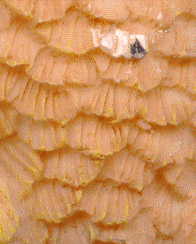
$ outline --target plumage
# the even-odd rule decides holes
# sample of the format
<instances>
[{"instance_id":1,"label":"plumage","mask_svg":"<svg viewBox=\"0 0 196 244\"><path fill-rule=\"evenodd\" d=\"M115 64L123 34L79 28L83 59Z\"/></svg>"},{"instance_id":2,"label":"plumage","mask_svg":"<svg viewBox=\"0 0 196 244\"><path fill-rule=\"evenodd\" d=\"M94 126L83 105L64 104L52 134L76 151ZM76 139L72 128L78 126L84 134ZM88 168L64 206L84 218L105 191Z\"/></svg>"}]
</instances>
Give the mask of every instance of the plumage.
<instances>
[{"instance_id":1,"label":"plumage","mask_svg":"<svg viewBox=\"0 0 196 244\"><path fill-rule=\"evenodd\" d=\"M114 0L116 1L108 0L77 0L79 7L84 11L91 15L92 15L97 18L102 18L110 21L114 21L118 22L125 21L129 14L129 12L127 8L127 2L126 0L120 1L122 0Z\"/></svg>"},{"instance_id":2,"label":"plumage","mask_svg":"<svg viewBox=\"0 0 196 244\"><path fill-rule=\"evenodd\" d=\"M34 33L30 31L31 27L27 25L23 25L23 22L17 21L19 22L13 22L7 29L0 31L0 59L11 66L24 65L30 65L32 64L35 57L38 52L43 46L42 42L40 41Z\"/></svg>"},{"instance_id":3,"label":"plumage","mask_svg":"<svg viewBox=\"0 0 196 244\"><path fill-rule=\"evenodd\" d=\"M110 159L105 159L104 166L100 175L100 179L102 180L106 180L108 179L113 181L119 184L125 184L131 188L141 191L142 190L144 186L145 162L141 160L133 155L127 150L125 150L113 155Z\"/></svg>"},{"instance_id":4,"label":"plumage","mask_svg":"<svg viewBox=\"0 0 196 244\"><path fill-rule=\"evenodd\" d=\"M195 76L196 64L196 5L195 0L30 0L0 0L0 243L5 244L127 244L195 244L196 229L195 208L196 185L195 174L196 148L196 102L195 98L196 90Z\"/></svg>"},{"instance_id":5,"label":"plumage","mask_svg":"<svg viewBox=\"0 0 196 244\"><path fill-rule=\"evenodd\" d=\"M179 128L171 128L163 128L158 130L141 132L139 133L135 133L134 137L129 136L128 142L130 145L130 149L136 152L144 159L151 163L154 163L158 167L162 167L175 162L178 164L182 163L187 159L195 160L195 150L196 144L195 137L191 130L185 127Z\"/></svg>"},{"instance_id":6,"label":"plumage","mask_svg":"<svg viewBox=\"0 0 196 244\"><path fill-rule=\"evenodd\" d=\"M151 185L144 191L143 200L143 204L144 208L148 208L152 210L153 223L154 225L163 236L170 237L180 231L183 219L182 213L184 208L184 202L176 198L175 195L172 195L165 185L159 184L159 182L153 182L156 183Z\"/></svg>"},{"instance_id":7,"label":"plumage","mask_svg":"<svg viewBox=\"0 0 196 244\"><path fill-rule=\"evenodd\" d=\"M119 151L126 146L127 141L127 137L129 130L127 125L123 126L114 125L112 127L106 123L102 122L98 118L94 117L78 117L75 121L71 122L67 125L67 142L70 147L81 151L84 153L96 158L103 158L109 155L111 155L115 152Z\"/></svg>"},{"instance_id":8,"label":"plumage","mask_svg":"<svg viewBox=\"0 0 196 244\"><path fill-rule=\"evenodd\" d=\"M63 17L64 16L66 11L72 6L74 1L72 0L65 0L67 1L61 0L50 1L48 0L20 0L4 0L5 3L17 13L27 17L32 18L37 22L39 23L41 22L45 22L55 20ZM46 12L45 6L47 6L47 10Z\"/></svg>"},{"instance_id":9,"label":"plumage","mask_svg":"<svg viewBox=\"0 0 196 244\"><path fill-rule=\"evenodd\" d=\"M50 244L64 244L65 242L69 242L73 244L77 244L79 243L83 244L87 244L91 243L90 232L90 226L88 226L88 222L87 222L84 220L74 220L71 222L69 222L69 225L64 224L64 225L57 226L53 226L51 229L51 235L48 242Z\"/></svg>"},{"instance_id":10,"label":"plumage","mask_svg":"<svg viewBox=\"0 0 196 244\"><path fill-rule=\"evenodd\" d=\"M44 175L47 179L57 179L61 182L71 185L72 187L76 187L85 186L93 181L97 177L101 170L103 163L99 160L93 160L90 158L74 151L66 150L59 150L47 154L43 156L43 159L46 164Z\"/></svg>"},{"instance_id":11,"label":"plumage","mask_svg":"<svg viewBox=\"0 0 196 244\"><path fill-rule=\"evenodd\" d=\"M180 0L172 1L172 2L168 0L163 1L161 0L144 0L134 1L128 0L129 4L127 6L129 7L131 14L135 17L137 17L148 21L152 21L156 24L160 26L161 28L165 28L169 26L174 22L176 17L181 14L183 14L190 13L191 9L190 6L194 6L192 0L184 1L186 0ZM194 12L193 8L192 11Z\"/></svg>"},{"instance_id":12,"label":"plumage","mask_svg":"<svg viewBox=\"0 0 196 244\"><path fill-rule=\"evenodd\" d=\"M17 113L12 107L7 104L2 103L1 105L0 103L0 139L4 138L11 135L15 132L15 125L17 114Z\"/></svg>"},{"instance_id":13,"label":"plumage","mask_svg":"<svg viewBox=\"0 0 196 244\"><path fill-rule=\"evenodd\" d=\"M66 130L61 125L50 122L36 121L27 117L24 117L20 116L16 122L16 127L18 132L18 136L32 147L33 149L43 151L51 151L62 147L67 144L66 143ZM36 134L33 132L36 131Z\"/></svg>"},{"instance_id":14,"label":"plumage","mask_svg":"<svg viewBox=\"0 0 196 244\"><path fill-rule=\"evenodd\" d=\"M35 181L40 180L43 170L43 164L38 154L32 150L30 146L24 143L17 137L13 136L8 138L1 141L0 148L0 155L1 153L0 162L1 162L0 169L1 177L5 178L9 188L14 198L20 198L30 191L31 191L32 185ZM17 191L15 192L13 188L13 183Z\"/></svg>"},{"instance_id":15,"label":"plumage","mask_svg":"<svg viewBox=\"0 0 196 244\"><path fill-rule=\"evenodd\" d=\"M0 30L1 31L8 28L10 26L12 19L12 15L8 8L6 8L6 7L1 1L0 4L0 15L1 17Z\"/></svg>"},{"instance_id":16,"label":"plumage","mask_svg":"<svg viewBox=\"0 0 196 244\"><path fill-rule=\"evenodd\" d=\"M163 83L165 86L169 87L173 87L177 86L186 90L192 94L195 94L196 92L195 76L196 62L192 60L190 61L185 61L181 62L173 60L170 60L170 62L168 62L167 75L167 77Z\"/></svg>"},{"instance_id":17,"label":"plumage","mask_svg":"<svg viewBox=\"0 0 196 244\"><path fill-rule=\"evenodd\" d=\"M0 230L1 228L0 237L0 242L4 243L9 241L12 237L16 231L19 223L19 219L10 197L9 191L5 181L1 178L0 183L0 200L1 198L0 205Z\"/></svg>"},{"instance_id":18,"label":"plumage","mask_svg":"<svg viewBox=\"0 0 196 244\"><path fill-rule=\"evenodd\" d=\"M186 93L184 93L179 89L158 88L144 94L143 99L141 99L141 105L139 111L140 109L141 115L142 117L149 122L157 124L162 126L167 124L176 125L184 123L186 123L186 121L189 121L192 116L194 107L194 101L187 96Z\"/></svg>"},{"instance_id":19,"label":"plumage","mask_svg":"<svg viewBox=\"0 0 196 244\"><path fill-rule=\"evenodd\" d=\"M71 89L70 92L73 98L74 104L77 104L78 109L84 113L89 114L96 114L96 115L111 119L115 121L121 121L127 119L133 119L137 115L139 102L140 98L138 92L134 90L130 89L117 85L112 84L106 81L105 84L101 84L97 86L89 87L85 88Z\"/></svg>"},{"instance_id":20,"label":"plumage","mask_svg":"<svg viewBox=\"0 0 196 244\"><path fill-rule=\"evenodd\" d=\"M184 17L180 16L171 27L170 30L169 28L165 34L163 31L156 42L156 45L154 45L154 49L159 53L164 56L168 57L187 58L191 58L189 59L195 58L196 54L196 50L195 37L193 33L195 33L196 29L196 23L195 19L191 19Z\"/></svg>"},{"instance_id":21,"label":"plumage","mask_svg":"<svg viewBox=\"0 0 196 244\"><path fill-rule=\"evenodd\" d=\"M125 187L117 187L110 184L98 183L87 187L83 193L78 209L85 212L91 216L94 222L99 222L105 225L116 225L120 224L125 223L136 215L140 209L140 204L141 198L139 194L133 191L131 191Z\"/></svg>"},{"instance_id":22,"label":"plumage","mask_svg":"<svg viewBox=\"0 0 196 244\"><path fill-rule=\"evenodd\" d=\"M24 244L28 243L35 244L44 244L44 243L48 238L48 231L46 226L44 222L38 221L28 216L26 216L22 218L20 222L20 225L16 232L13 236L12 241L8 242L11 244Z\"/></svg>"},{"instance_id":23,"label":"plumage","mask_svg":"<svg viewBox=\"0 0 196 244\"><path fill-rule=\"evenodd\" d=\"M126 86L133 87L143 92L150 90L162 84L167 76L167 70L168 68L166 60L156 58L155 56L149 55L144 59L140 60L139 62L135 62L124 60L115 60L101 53L96 53L93 57L96 63L98 69L103 80L111 80L116 83L119 83ZM148 76L146 75L146 71L148 71Z\"/></svg>"},{"instance_id":24,"label":"plumage","mask_svg":"<svg viewBox=\"0 0 196 244\"><path fill-rule=\"evenodd\" d=\"M191 198L195 196L196 192L196 178L195 180L196 169L194 165L194 163L188 162L184 163L186 164L178 165L172 165L163 171L163 174L167 182L172 186L173 190L181 195L181 196L187 198L185 197Z\"/></svg>"},{"instance_id":25,"label":"plumage","mask_svg":"<svg viewBox=\"0 0 196 244\"><path fill-rule=\"evenodd\" d=\"M38 183L31 195L28 197L27 201L29 201L29 209L31 216L39 220L43 220L48 222L59 223L65 218L73 214L74 210L74 206L77 202L80 194L79 190L78 192L68 187L63 187L61 184L54 182L45 183L47 182L41 182L39 183Z\"/></svg>"},{"instance_id":26,"label":"plumage","mask_svg":"<svg viewBox=\"0 0 196 244\"><path fill-rule=\"evenodd\" d=\"M62 56L58 55L58 53L53 51L49 49L42 49L38 54L35 59L33 66L27 69L27 74L33 79L39 82L43 83L47 83L53 85L63 85L69 83L89 85L96 83L97 78L96 69L93 59L85 56L80 57L74 56L76 57ZM47 58L47 64L45 61Z\"/></svg>"},{"instance_id":27,"label":"plumage","mask_svg":"<svg viewBox=\"0 0 196 244\"><path fill-rule=\"evenodd\" d=\"M65 90L52 89L52 87L46 84L42 84L34 81L30 79L22 72L17 73L15 70L4 66L1 66L2 72L0 75L1 84L0 82L0 100L5 101L11 102L11 103L19 113L24 114L31 117L36 120L49 120L58 121L63 124L71 118L75 117L76 113L76 107L75 109L71 98L66 92Z\"/></svg>"},{"instance_id":28,"label":"plumage","mask_svg":"<svg viewBox=\"0 0 196 244\"><path fill-rule=\"evenodd\" d=\"M36 29L37 33L39 33L42 38L51 46L55 48L64 53L76 54L80 55L85 53L89 51L94 48L91 31L90 30L91 26L90 22L86 16L80 12L76 11L68 11L65 17L57 22L58 23L53 23L49 25L48 23L39 25Z\"/></svg>"},{"instance_id":29,"label":"plumage","mask_svg":"<svg viewBox=\"0 0 196 244\"><path fill-rule=\"evenodd\" d=\"M100 227L95 227L93 226L91 227L94 234L94 239L102 241L104 243L110 243L119 244L123 243L130 244L141 244L145 243L152 244L155 238L154 231L154 229L151 217L148 211L142 211L136 216L138 217L133 218L131 222L128 223L113 229L112 228L108 229Z\"/></svg>"}]
</instances>

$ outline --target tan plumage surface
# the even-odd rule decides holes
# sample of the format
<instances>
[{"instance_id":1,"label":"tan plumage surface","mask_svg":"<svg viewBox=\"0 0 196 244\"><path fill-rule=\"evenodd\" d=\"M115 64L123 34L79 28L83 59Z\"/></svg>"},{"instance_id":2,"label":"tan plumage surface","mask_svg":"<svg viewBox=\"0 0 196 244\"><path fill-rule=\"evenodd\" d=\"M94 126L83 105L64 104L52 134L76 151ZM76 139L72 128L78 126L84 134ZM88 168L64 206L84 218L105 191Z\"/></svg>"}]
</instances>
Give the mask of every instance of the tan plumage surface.
<instances>
[{"instance_id":1,"label":"tan plumage surface","mask_svg":"<svg viewBox=\"0 0 196 244\"><path fill-rule=\"evenodd\" d=\"M194 244L196 223L195 213L196 209L196 83L196 5L195 0L29 0L0 0L0 244L102 244ZM119 47L107 46L114 41L109 35L114 33L143 35L148 42L147 53L142 59L127 58ZM124 45L120 41L114 45Z\"/></svg>"}]
</instances>

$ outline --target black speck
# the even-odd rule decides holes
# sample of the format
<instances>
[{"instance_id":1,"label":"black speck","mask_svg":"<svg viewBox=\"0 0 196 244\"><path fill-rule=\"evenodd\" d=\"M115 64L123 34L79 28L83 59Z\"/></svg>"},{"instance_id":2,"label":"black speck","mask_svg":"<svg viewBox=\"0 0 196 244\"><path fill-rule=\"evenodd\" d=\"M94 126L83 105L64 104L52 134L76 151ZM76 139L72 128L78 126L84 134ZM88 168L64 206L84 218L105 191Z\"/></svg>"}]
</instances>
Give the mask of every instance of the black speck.
<instances>
[{"instance_id":1,"label":"black speck","mask_svg":"<svg viewBox=\"0 0 196 244\"><path fill-rule=\"evenodd\" d=\"M135 58L139 59L144 57L145 56L147 52L146 51L140 43L138 39L136 38L135 42L133 43L135 44L131 44L131 55Z\"/></svg>"}]
</instances>

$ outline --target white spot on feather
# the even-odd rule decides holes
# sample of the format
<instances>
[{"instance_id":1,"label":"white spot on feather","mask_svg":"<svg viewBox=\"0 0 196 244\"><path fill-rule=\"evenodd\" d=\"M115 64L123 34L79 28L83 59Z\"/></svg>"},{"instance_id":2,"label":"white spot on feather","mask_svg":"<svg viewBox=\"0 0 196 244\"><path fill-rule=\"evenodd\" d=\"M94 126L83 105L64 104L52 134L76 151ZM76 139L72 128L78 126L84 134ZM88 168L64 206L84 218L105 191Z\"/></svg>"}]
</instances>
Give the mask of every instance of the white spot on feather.
<instances>
[{"instance_id":1,"label":"white spot on feather","mask_svg":"<svg viewBox=\"0 0 196 244\"><path fill-rule=\"evenodd\" d=\"M92 6L90 2L87 7L87 8L90 12L92 10Z\"/></svg>"},{"instance_id":2,"label":"white spot on feather","mask_svg":"<svg viewBox=\"0 0 196 244\"><path fill-rule=\"evenodd\" d=\"M91 30L93 42L94 46L97 47L99 46L100 37L101 35L101 31L98 29L94 29L92 28Z\"/></svg>"},{"instance_id":3,"label":"white spot on feather","mask_svg":"<svg viewBox=\"0 0 196 244\"><path fill-rule=\"evenodd\" d=\"M100 29L91 29L93 41L95 47L99 47L105 52L117 58L120 57L124 57L129 59L134 57L133 56L130 50L130 46L134 44L136 40L137 39L145 50L147 51L148 47L147 43L147 39L145 35L141 34L130 34L129 32L120 30L115 28L116 29L113 29L108 32L104 32L102 33Z\"/></svg>"},{"instance_id":4,"label":"white spot on feather","mask_svg":"<svg viewBox=\"0 0 196 244\"><path fill-rule=\"evenodd\" d=\"M158 20L161 20L163 17L162 12L160 12L157 17Z\"/></svg>"}]
</instances>

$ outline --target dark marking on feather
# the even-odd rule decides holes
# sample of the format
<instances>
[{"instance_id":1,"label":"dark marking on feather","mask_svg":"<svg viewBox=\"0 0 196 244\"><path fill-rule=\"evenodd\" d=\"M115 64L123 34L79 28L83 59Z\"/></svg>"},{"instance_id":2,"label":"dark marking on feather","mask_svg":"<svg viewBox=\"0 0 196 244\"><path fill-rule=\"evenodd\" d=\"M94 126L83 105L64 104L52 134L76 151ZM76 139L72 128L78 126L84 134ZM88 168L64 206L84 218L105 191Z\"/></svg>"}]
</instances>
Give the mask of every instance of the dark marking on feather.
<instances>
[{"instance_id":1,"label":"dark marking on feather","mask_svg":"<svg viewBox=\"0 0 196 244\"><path fill-rule=\"evenodd\" d=\"M133 44L132 43L130 48L131 50L131 54L134 58L139 59L144 57L147 53L147 52L140 43L138 39L136 38L135 42Z\"/></svg>"}]
</instances>

